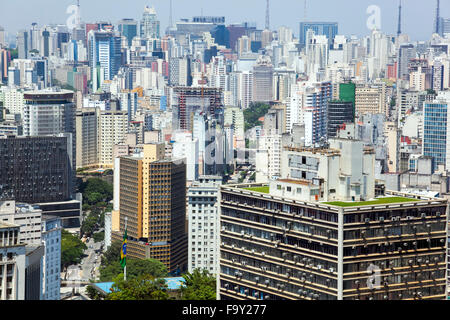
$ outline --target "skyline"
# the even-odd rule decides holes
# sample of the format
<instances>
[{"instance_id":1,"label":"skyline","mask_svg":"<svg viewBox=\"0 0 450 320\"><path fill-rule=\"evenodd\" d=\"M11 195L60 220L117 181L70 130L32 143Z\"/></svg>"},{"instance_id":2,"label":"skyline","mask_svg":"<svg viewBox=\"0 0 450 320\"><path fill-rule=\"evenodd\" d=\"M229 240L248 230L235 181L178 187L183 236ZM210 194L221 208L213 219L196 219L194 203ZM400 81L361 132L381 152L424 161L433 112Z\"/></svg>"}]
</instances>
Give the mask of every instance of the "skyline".
<instances>
[{"instance_id":1,"label":"skyline","mask_svg":"<svg viewBox=\"0 0 450 320\"><path fill-rule=\"evenodd\" d=\"M339 34L362 36L370 34L366 24L370 15L365 12L370 5L378 5L381 10L381 31L395 36L398 22L398 2L389 0L343 0L338 3L331 0L312 1L308 0L307 11L307 21L337 21L339 25ZM266 0L248 0L244 3L234 0L230 0L226 4L215 1L195 0L186 5L185 0L173 0L173 19L174 23L183 18L191 18L195 16L225 16L227 25L246 21L256 22L258 28L263 28L265 24ZM0 13L0 25L13 37L20 29L28 29L32 22L37 22L40 26L48 24L65 24L70 15L66 11L69 6L77 3L73 0L64 0L56 2L52 0L43 0L38 3L30 3L26 0L20 0L2 4L3 9ZM166 30L169 22L169 0L158 0L154 1L136 0L132 6L116 0L111 1L99 0L92 2L80 0L82 22L108 21L115 23L124 18L141 19L143 10L146 5L154 6L161 24L162 33ZM419 0L403 0L402 5L402 31L410 36L412 41L429 40L433 30L435 12L435 1L425 3ZM304 0L281 0L277 1L271 0L270 5L270 23L272 31L283 25L292 28L297 38L299 23L304 20ZM447 18L445 12L450 12L450 3L441 3L441 17ZM22 14L18 16L4 13L17 11L20 7ZM241 10L230 9L239 3ZM254 12L253 17L247 17L250 11ZM424 20L422 24L414 23L420 19ZM42 10L43 6L50 10ZM282 10L288 7L292 10ZM39 11L39 15L34 14Z\"/></svg>"}]
</instances>

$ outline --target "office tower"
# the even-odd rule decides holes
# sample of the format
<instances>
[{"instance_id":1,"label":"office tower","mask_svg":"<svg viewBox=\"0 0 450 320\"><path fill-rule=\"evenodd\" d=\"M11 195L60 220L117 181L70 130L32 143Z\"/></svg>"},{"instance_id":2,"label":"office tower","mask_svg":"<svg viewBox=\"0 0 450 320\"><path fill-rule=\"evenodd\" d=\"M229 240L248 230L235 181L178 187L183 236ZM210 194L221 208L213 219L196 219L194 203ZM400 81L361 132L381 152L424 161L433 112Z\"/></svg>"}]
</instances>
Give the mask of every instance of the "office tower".
<instances>
[{"instance_id":1,"label":"office tower","mask_svg":"<svg viewBox=\"0 0 450 320\"><path fill-rule=\"evenodd\" d=\"M147 6L145 7L143 15L140 26L140 34L141 38L145 38L158 39L160 38L160 22L157 18L156 12L154 8L151 8Z\"/></svg>"},{"instance_id":2,"label":"office tower","mask_svg":"<svg viewBox=\"0 0 450 320\"><path fill-rule=\"evenodd\" d=\"M288 131L292 130L294 124L301 124L305 126L305 146L311 146L316 144L325 143L327 132L327 117L328 104L332 96L332 86L331 82L303 82L298 84L293 89L293 93L288 107L286 111L286 125Z\"/></svg>"},{"instance_id":3,"label":"office tower","mask_svg":"<svg viewBox=\"0 0 450 320\"><path fill-rule=\"evenodd\" d=\"M138 107L138 93L136 92L126 91L122 91L117 94L119 99L120 105L120 110L125 111L127 112L128 116L128 121L130 122L135 119L136 114Z\"/></svg>"},{"instance_id":4,"label":"office tower","mask_svg":"<svg viewBox=\"0 0 450 320\"><path fill-rule=\"evenodd\" d=\"M0 49L8 47L8 44L5 38L5 30L1 25L0 28Z\"/></svg>"},{"instance_id":5,"label":"office tower","mask_svg":"<svg viewBox=\"0 0 450 320\"><path fill-rule=\"evenodd\" d=\"M318 79L318 73L325 69L327 67L329 58L329 50L328 39L323 35L315 35L312 30L309 30L307 34L306 48L307 62L306 68L308 74L311 79Z\"/></svg>"},{"instance_id":6,"label":"office tower","mask_svg":"<svg viewBox=\"0 0 450 320\"><path fill-rule=\"evenodd\" d=\"M128 46L131 46L133 38L137 36L138 24L138 22L133 19L123 19L118 22L118 29L121 34L127 38Z\"/></svg>"},{"instance_id":7,"label":"office tower","mask_svg":"<svg viewBox=\"0 0 450 320\"><path fill-rule=\"evenodd\" d=\"M88 35L89 49L89 66L91 69L92 91L95 92L102 86L104 80L112 80L114 76L118 73L122 61L121 44L121 38L108 31L95 31L91 30Z\"/></svg>"},{"instance_id":8,"label":"office tower","mask_svg":"<svg viewBox=\"0 0 450 320\"><path fill-rule=\"evenodd\" d=\"M201 176L198 181L189 187L187 196L188 218L188 229L189 233L188 246L188 271L192 272L196 269L203 269L208 271L214 275L218 274L219 244L220 229L219 226L219 190L222 183L222 177L218 176Z\"/></svg>"},{"instance_id":9,"label":"office tower","mask_svg":"<svg viewBox=\"0 0 450 320\"><path fill-rule=\"evenodd\" d=\"M172 97L173 129L186 130L191 131L193 127L192 116L197 112L203 112L205 115L217 120L219 124L223 124L223 119L224 111L222 90L218 88L186 87L174 87Z\"/></svg>"},{"instance_id":10,"label":"office tower","mask_svg":"<svg viewBox=\"0 0 450 320\"><path fill-rule=\"evenodd\" d=\"M436 0L436 13L434 27L434 33L439 34L441 34L441 30L440 25L441 21L440 12L440 0Z\"/></svg>"},{"instance_id":11,"label":"office tower","mask_svg":"<svg viewBox=\"0 0 450 320\"><path fill-rule=\"evenodd\" d=\"M199 177L199 142L197 138L193 138L191 132L174 132L172 135L173 146L172 153L172 157L176 159L185 159L187 175L187 181L197 181Z\"/></svg>"},{"instance_id":12,"label":"office tower","mask_svg":"<svg viewBox=\"0 0 450 320\"><path fill-rule=\"evenodd\" d=\"M45 253L43 271L44 269L43 277L43 300L60 300L60 295L61 279L60 275L61 259L61 220L59 217L51 216L43 216L41 225L42 227L42 240L45 245Z\"/></svg>"},{"instance_id":13,"label":"office tower","mask_svg":"<svg viewBox=\"0 0 450 320\"><path fill-rule=\"evenodd\" d=\"M339 127L346 123L354 123L355 119L354 108L353 102L333 101L328 102L328 119L327 124L328 128L327 132L328 138L333 138L337 136L337 132Z\"/></svg>"},{"instance_id":14,"label":"office tower","mask_svg":"<svg viewBox=\"0 0 450 320\"><path fill-rule=\"evenodd\" d=\"M25 277L26 253L25 244L20 244L18 235L20 227L17 225L0 222L0 250L1 254L0 259L0 273L1 277L0 286L0 300L25 300Z\"/></svg>"},{"instance_id":15,"label":"office tower","mask_svg":"<svg viewBox=\"0 0 450 320\"><path fill-rule=\"evenodd\" d=\"M415 59L416 57L416 49L413 44L406 44L400 46L398 54L398 77L404 80L409 80L409 72L408 67L411 59Z\"/></svg>"},{"instance_id":16,"label":"office tower","mask_svg":"<svg viewBox=\"0 0 450 320\"><path fill-rule=\"evenodd\" d=\"M323 35L327 37L329 46L334 42L334 38L338 33L338 22L302 22L300 24L299 42L302 47L305 47L307 43L307 32L310 30L314 31L314 35Z\"/></svg>"},{"instance_id":17,"label":"office tower","mask_svg":"<svg viewBox=\"0 0 450 320\"><path fill-rule=\"evenodd\" d=\"M99 112L98 108L82 108L76 110L76 168L93 167L99 165L98 138Z\"/></svg>"},{"instance_id":18,"label":"office tower","mask_svg":"<svg viewBox=\"0 0 450 320\"><path fill-rule=\"evenodd\" d=\"M28 245L41 245L41 230L42 210L35 208L31 205L17 202L13 200L0 200L0 220L12 224L20 225L19 242Z\"/></svg>"},{"instance_id":19,"label":"office tower","mask_svg":"<svg viewBox=\"0 0 450 320\"><path fill-rule=\"evenodd\" d=\"M75 171L76 163L76 143L75 120L75 105L73 101L73 92L68 90L64 90L52 88L45 90L29 92L24 93L23 130L25 136L61 135L70 135L70 140L68 140L68 149L71 150L70 156L71 158L72 170ZM70 181L73 192L75 187L75 181ZM75 173L72 178L75 179Z\"/></svg>"},{"instance_id":20,"label":"office tower","mask_svg":"<svg viewBox=\"0 0 450 320\"><path fill-rule=\"evenodd\" d=\"M433 102L424 102L423 121L423 155L428 156L433 158L433 170L436 171L439 166L446 166L443 168L450 168L450 151L447 147L447 143L450 132L449 131L448 120L449 114L448 109L450 102L450 96L448 92L441 92Z\"/></svg>"},{"instance_id":21,"label":"office tower","mask_svg":"<svg viewBox=\"0 0 450 320\"><path fill-rule=\"evenodd\" d=\"M29 52L28 45L28 32L24 30L22 30L18 32L17 37L17 41L18 55L19 59L27 59L28 57Z\"/></svg>"},{"instance_id":22,"label":"office tower","mask_svg":"<svg viewBox=\"0 0 450 320\"><path fill-rule=\"evenodd\" d=\"M33 244L35 245L28 245L25 247L26 251L25 268L25 300L42 300L43 295L42 294L43 267L43 263L45 252L45 246L41 244L42 245Z\"/></svg>"},{"instance_id":23,"label":"office tower","mask_svg":"<svg viewBox=\"0 0 450 320\"><path fill-rule=\"evenodd\" d=\"M112 239L120 239L125 229L125 218L127 218L128 238L128 256L139 259L152 258L163 262L171 274L178 274L187 269L187 236L185 227L186 219L186 167L182 160L161 160L164 156L164 144L156 144L152 145L144 145L141 153L126 157L121 157L119 161L120 165L119 184L115 183L114 189L119 188L120 218L120 231L113 230ZM114 216L117 212L113 212L113 220Z\"/></svg>"},{"instance_id":24,"label":"office tower","mask_svg":"<svg viewBox=\"0 0 450 320\"><path fill-rule=\"evenodd\" d=\"M0 48L0 83L4 83L4 84L8 83L8 68L10 64L11 60L11 55L9 50L3 49Z\"/></svg>"},{"instance_id":25,"label":"office tower","mask_svg":"<svg viewBox=\"0 0 450 320\"><path fill-rule=\"evenodd\" d=\"M128 113L125 111L114 111L102 110L99 115L98 130L98 154L99 166L109 168L113 166L113 147L114 145L123 143L127 132L128 132Z\"/></svg>"},{"instance_id":26,"label":"office tower","mask_svg":"<svg viewBox=\"0 0 450 320\"><path fill-rule=\"evenodd\" d=\"M283 155L284 178L270 182L269 186L247 185L221 186L221 221L220 274L218 284L220 288L220 299L307 300L389 300L416 299L445 299L446 233L447 200L421 197L408 194L399 194L387 191L385 196L377 196L373 201L363 201L375 198L374 161L375 151L363 147L362 141L341 139L330 139L330 149L289 148ZM334 165L337 170L321 170ZM346 179L338 178L345 172ZM343 183L348 187L340 190Z\"/></svg>"},{"instance_id":27,"label":"office tower","mask_svg":"<svg viewBox=\"0 0 450 320\"><path fill-rule=\"evenodd\" d=\"M251 52L251 41L249 37L245 35L244 35L238 39L236 45L236 52L238 53L238 57L240 57L247 53Z\"/></svg>"},{"instance_id":28,"label":"office tower","mask_svg":"<svg viewBox=\"0 0 450 320\"><path fill-rule=\"evenodd\" d=\"M258 59L256 64L253 68L253 98L252 96L254 102L262 102L269 103L273 101L273 67L269 57L267 56L260 56Z\"/></svg>"},{"instance_id":29,"label":"office tower","mask_svg":"<svg viewBox=\"0 0 450 320\"><path fill-rule=\"evenodd\" d=\"M369 113L373 114L382 113L387 115L388 110L386 100L386 83L379 83L377 84L368 85L362 86L357 86L355 90L355 110L358 115L361 114Z\"/></svg>"},{"instance_id":30,"label":"office tower","mask_svg":"<svg viewBox=\"0 0 450 320\"><path fill-rule=\"evenodd\" d=\"M72 192L72 176L70 140L65 137L55 137L44 136L40 137L9 137L0 139L0 198L5 199L11 198L21 202L33 204L41 202L64 201L70 199Z\"/></svg>"}]
</instances>

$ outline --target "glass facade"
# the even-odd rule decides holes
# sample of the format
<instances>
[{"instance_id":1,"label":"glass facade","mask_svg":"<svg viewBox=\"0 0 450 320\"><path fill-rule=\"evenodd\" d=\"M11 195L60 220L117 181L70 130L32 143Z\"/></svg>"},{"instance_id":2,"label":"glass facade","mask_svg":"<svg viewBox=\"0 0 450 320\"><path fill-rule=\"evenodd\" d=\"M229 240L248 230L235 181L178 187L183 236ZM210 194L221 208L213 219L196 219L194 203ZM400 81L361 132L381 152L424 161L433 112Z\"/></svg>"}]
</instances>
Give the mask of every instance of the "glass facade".
<instances>
[{"instance_id":1,"label":"glass facade","mask_svg":"<svg viewBox=\"0 0 450 320\"><path fill-rule=\"evenodd\" d=\"M440 163L445 165L446 161L447 129L447 114L448 106L447 104L433 103L427 103L424 107L423 151L423 156L429 156L433 158L433 167L435 171Z\"/></svg>"}]
</instances>

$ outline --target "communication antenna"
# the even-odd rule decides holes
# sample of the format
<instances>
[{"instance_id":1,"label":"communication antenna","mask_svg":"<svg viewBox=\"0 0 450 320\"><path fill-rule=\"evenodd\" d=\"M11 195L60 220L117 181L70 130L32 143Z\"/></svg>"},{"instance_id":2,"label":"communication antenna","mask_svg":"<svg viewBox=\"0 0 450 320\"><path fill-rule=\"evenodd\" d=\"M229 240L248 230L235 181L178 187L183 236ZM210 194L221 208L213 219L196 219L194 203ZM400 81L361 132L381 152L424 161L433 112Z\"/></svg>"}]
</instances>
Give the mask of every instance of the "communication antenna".
<instances>
[{"instance_id":1,"label":"communication antenna","mask_svg":"<svg viewBox=\"0 0 450 320\"><path fill-rule=\"evenodd\" d=\"M307 0L304 0L304 20L306 23L307 15Z\"/></svg>"}]
</instances>

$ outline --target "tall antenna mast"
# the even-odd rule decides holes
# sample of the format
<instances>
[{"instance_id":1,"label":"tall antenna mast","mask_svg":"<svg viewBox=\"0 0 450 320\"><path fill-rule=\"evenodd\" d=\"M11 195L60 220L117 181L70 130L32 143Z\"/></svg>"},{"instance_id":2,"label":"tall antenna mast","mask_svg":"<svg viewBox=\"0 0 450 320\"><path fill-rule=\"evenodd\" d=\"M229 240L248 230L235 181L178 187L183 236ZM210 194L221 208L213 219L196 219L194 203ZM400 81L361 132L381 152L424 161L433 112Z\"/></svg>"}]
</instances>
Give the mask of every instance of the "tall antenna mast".
<instances>
[{"instance_id":1,"label":"tall antenna mast","mask_svg":"<svg viewBox=\"0 0 450 320\"><path fill-rule=\"evenodd\" d=\"M436 14L435 29L435 33L439 34L440 28L440 0L437 0Z\"/></svg>"},{"instance_id":2,"label":"tall antenna mast","mask_svg":"<svg viewBox=\"0 0 450 320\"><path fill-rule=\"evenodd\" d=\"M307 16L307 0L304 0L304 22L306 22Z\"/></svg>"},{"instance_id":3,"label":"tall antenna mast","mask_svg":"<svg viewBox=\"0 0 450 320\"><path fill-rule=\"evenodd\" d=\"M77 0L77 19L76 24L77 22L77 27L80 27L81 25L81 13L80 4L80 0Z\"/></svg>"},{"instance_id":4,"label":"tall antenna mast","mask_svg":"<svg viewBox=\"0 0 450 320\"><path fill-rule=\"evenodd\" d=\"M172 7L172 0L170 0L169 18L169 28L172 28L173 26Z\"/></svg>"},{"instance_id":5,"label":"tall antenna mast","mask_svg":"<svg viewBox=\"0 0 450 320\"><path fill-rule=\"evenodd\" d=\"M270 7L269 0L267 0L266 10L266 14L265 29L270 30Z\"/></svg>"},{"instance_id":6,"label":"tall antenna mast","mask_svg":"<svg viewBox=\"0 0 450 320\"><path fill-rule=\"evenodd\" d=\"M399 0L399 12L398 23L398 27L397 36L400 36L401 32L401 21L402 15L401 17L402 11L402 7L401 0Z\"/></svg>"}]
</instances>

